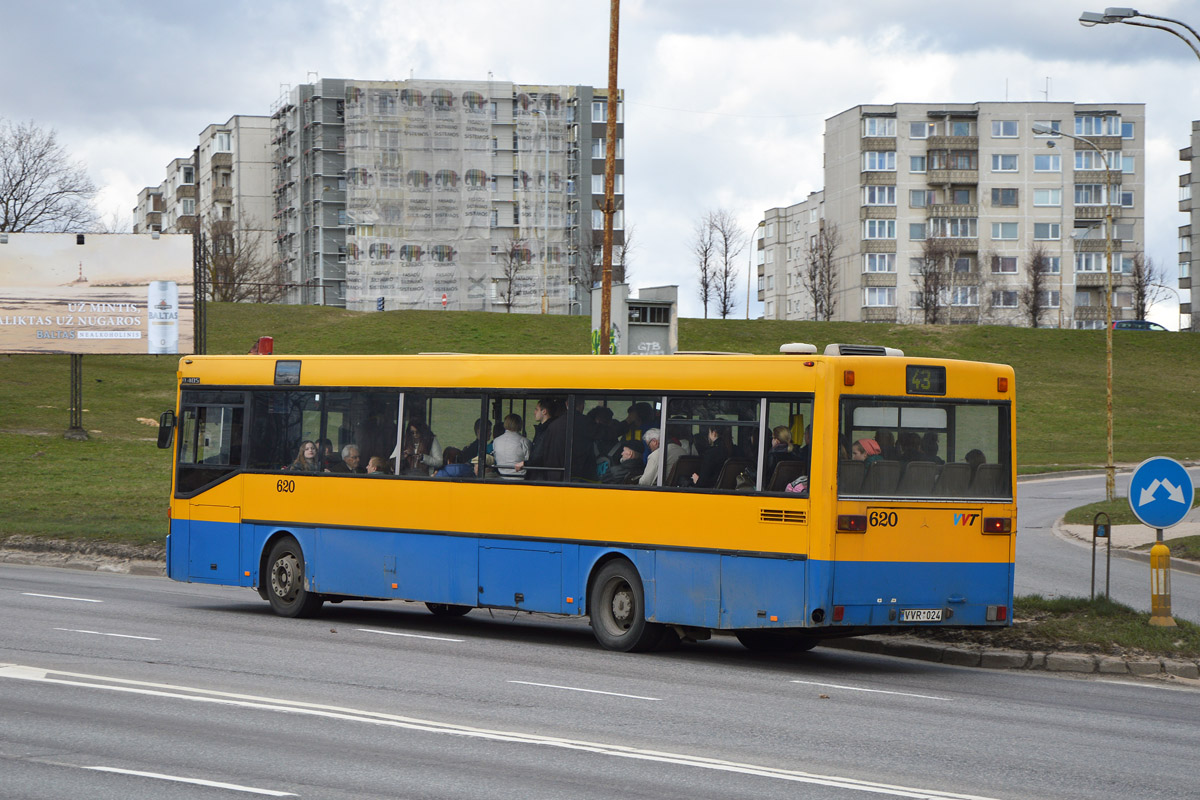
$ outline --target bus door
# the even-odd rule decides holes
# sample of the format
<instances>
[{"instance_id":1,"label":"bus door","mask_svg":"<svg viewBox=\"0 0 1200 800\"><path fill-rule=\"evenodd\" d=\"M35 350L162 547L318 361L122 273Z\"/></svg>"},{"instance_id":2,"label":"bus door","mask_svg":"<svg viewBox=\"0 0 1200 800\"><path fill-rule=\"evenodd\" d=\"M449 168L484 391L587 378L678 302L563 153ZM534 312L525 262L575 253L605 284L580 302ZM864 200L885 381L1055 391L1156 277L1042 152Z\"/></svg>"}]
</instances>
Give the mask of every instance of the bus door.
<instances>
[{"instance_id":1,"label":"bus door","mask_svg":"<svg viewBox=\"0 0 1200 800\"><path fill-rule=\"evenodd\" d=\"M241 482L229 479L242 470L244 404L241 392L183 391L181 398L178 457L176 466L175 497L171 534L169 574L174 578L198 582L237 583L240 572Z\"/></svg>"}]
</instances>

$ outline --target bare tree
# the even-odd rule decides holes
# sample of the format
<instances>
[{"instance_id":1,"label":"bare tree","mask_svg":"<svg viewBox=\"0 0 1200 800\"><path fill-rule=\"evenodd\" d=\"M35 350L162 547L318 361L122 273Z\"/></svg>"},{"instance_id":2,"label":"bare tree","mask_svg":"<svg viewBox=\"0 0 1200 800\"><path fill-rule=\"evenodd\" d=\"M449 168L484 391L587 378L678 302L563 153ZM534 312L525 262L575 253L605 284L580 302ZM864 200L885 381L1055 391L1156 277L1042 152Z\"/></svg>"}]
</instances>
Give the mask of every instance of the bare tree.
<instances>
[{"instance_id":1,"label":"bare tree","mask_svg":"<svg viewBox=\"0 0 1200 800\"><path fill-rule=\"evenodd\" d=\"M1163 299L1168 291L1163 282L1165 278L1165 271L1142 253L1136 253L1133 257L1133 267L1130 276L1136 319L1146 320L1149 311L1152 306Z\"/></svg>"},{"instance_id":2,"label":"bare tree","mask_svg":"<svg viewBox=\"0 0 1200 800\"><path fill-rule=\"evenodd\" d=\"M723 208L709 213L707 220L712 232L715 259L713 289L718 313L724 320L736 310L738 295L737 287L739 280L738 257L746 246L747 236L732 213Z\"/></svg>"},{"instance_id":3,"label":"bare tree","mask_svg":"<svg viewBox=\"0 0 1200 800\"><path fill-rule=\"evenodd\" d=\"M15 232L83 232L94 230L98 217L92 203L97 190L82 164L71 161L68 152L58 143L55 131L43 129L34 123L16 124L0 121L0 231Z\"/></svg>"},{"instance_id":4,"label":"bare tree","mask_svg":"<svg viewBox=\"0 0 1200 800\"><path fill-rule=\"evenodd\" d=\"M704 309L704 319L708 318L709 306L715 294L715 246L713 229L710 223L710 215L706 215L703 219L696 224L692 242L692 251L695 258L698 271L698 295Z\"/></svg>"},{"instance_id":5,"label":"bare tree","mask_svg":"<svg viewBox=\"0 0 1200 800\"><path fill-rule=\"evenodd\" d=\"M939 324L947 321L951 290L954 282L954 267L960 248L949 238L937 235L930 235L924 240L915 280L918 296L918 309L924 324Z\"/></svg>"},{"instance_id":6,"label":"bare tree","mask_svg":"<svg viewBox=\"0 0 1200 800\"><path fill-rule=\"evenodd\" d=\"M822 321L831 321L836 310L838 279L836 268L836 254L841 244L841 236L836 224L822 221L817 234L810 238L806 246L805 256L798 275L801 286L808 292L812 300L815 320Z\"/></svg>"},{"instance_id":7,"label":"bare tree","mask_svg":"<svg viewBox=\"0 0 1200 800\"><path fill-rule=\"evenodd\" d=\"M499 253L501 265L501 279L498 294L502 303L506 304L506 312L510 313L517 300L527 292L523 279L526 268L531 263L532 255L526 239L512 235L507 241L504 249Z\"/></svg>"},{"instance_id":8,"label":"bare tree","mask_svg":"<svg viewBox=\"0 0 1200 800\"><path fill-rule=\"evenodd\" d=\"M586 289L590 289L602 280L603 262L602 264L603 247L598 237L585 244L578 260L572 268L572 280ZM623 230L622 242L613 242L613 274L612 278L614 283L628 283L632 274L629 263L631 254L635 248L634 236L636 227L630 225Z\"/></svg>"},{"instance_id":9,"label":"bare tree","mask_svg":"<svg viewBox=\"0 0 1200 800\"><path fill-rule=\"evenodd\" d=\"M1030 327L1040 328L1042 314L1049 305L1048 290L1050 282L1050 260L1044 248L1038 244L1030 254L1027 263L1027 272L1024 285L1018 290L1018 298Z\"/></svg>"},{"instance_id":10,"label":"bare tree","mask_svg":"<svg viewBox=\"0 0 1200 800\"><path fill-rule=\"evenodd\" d=\"M267 233L248 218L240 217L233 219L208 219L204 227L204 262L207 273L209 299L215 302L277 302L285 293L279 266L268 244Z\"/></svg>"}]
</instances>

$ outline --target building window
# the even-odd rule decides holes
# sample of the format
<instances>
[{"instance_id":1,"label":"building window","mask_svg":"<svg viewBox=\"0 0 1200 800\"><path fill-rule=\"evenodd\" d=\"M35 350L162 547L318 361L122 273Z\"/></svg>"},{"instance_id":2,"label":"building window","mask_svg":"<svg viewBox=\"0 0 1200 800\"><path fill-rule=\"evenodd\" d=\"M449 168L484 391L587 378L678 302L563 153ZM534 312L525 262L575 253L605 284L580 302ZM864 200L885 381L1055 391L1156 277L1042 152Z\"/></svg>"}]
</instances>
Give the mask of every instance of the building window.
<instances>
[{"instance_id":1,"label":"building window","mask_svg":"<svg viewBox=\"0 0 1200 800\"><path fill-rule=\"evenodd\" d=\"M1120 159L1121 167L1121 171L1125 174L1131 174L1135 172L1135 156L1123 154Z\"/></svg>"},{"instance_id":2,"label":"building window","mask_svg":"<svg viewBox=\"0 0 1200 800\"><path fill-rule=\"evenodd\" d=\"M182 167L181 174L181 184L186 185L190 185L194 183L194 169L191 165Z\"/></svg>"},{"instance_id":3,"label":"building window","mask_svg":"<svg viewBox=\"0 0 1200 800\"><path fill-rule=\"evenodd\" d=\"M596 100L592 102L592 122L602 123L607 122L607 102L605 101Z\"/></svg>"},{"instance_id":4,"label":"building window","mask_svg":"<svg viewBox=\"0 0 1200 800\"><path fill-rule=\"evenodd\" d=\"M909 122L909 139L925 139L934 134L935 126L933 122Z\"/></svg>"},{"instance_id":5,"label":"building window","mask_svg":"<svg viewBox=\"0 0 1200 800\"><path fill-rule=\"evenodd\" d=\"M1129 241L1133 240L1135 235L1134 230L1135 226L1131 223L1119 223L1114 225L1113 239L1120 241Z\"/></svg>"},{"instance_id":6,"label":"building window","mask_svg":"<svg viewBox=\"0 0 1200 800\"><path fill-rule=\"evenodd\" d=\"M923 208L934 204L934 190L910 190L910 199L909 206L913 208Z\"/></svg>"},{"instance_id":7,"label":"building window","mask_svg":"<svg viewBox=\"0 0 1200 800\"><path fill-rule=\"evenodd\" d=\"M951 203L959 205L966 205L972 203L972 190L963 188L956 188L951 190Z\"/></svg>"},{"instance_id":8,"label":"building window","mask_svg":"<svg viewBox=\"0 0 1200 800\"><path fill-rule=\"evenodd\" d=\"M1058 308L1060 305L1060 292L1057 290L1043 290L1038 293L1039 305L1044 308Z\"/></svg>"},{"instance_id":9,"label":"building window","mask_svg":"<svg viewBox=\"0 0 1200 800\"><path fill-rule=\"evenodd\" d=\"M896 155L895 151L865 151L863 155L863 167L864 171L895 171L896 167Z\"/></svg>"},{"instance_id":10,"label":"building window","mask_svg":"<svg viewBox=\"0 0 1200 800\"><path fill-rule=\"evenodd\" d=\"M870 219L864 221L864 239L896 239L896 221L893 219Z\"/></svg>"},{"instance_id":11,"label":"building window","mask_svg":"<svg viewBox=\"0 0 1200 800\"><path fill-rule=\"evenodd\" d=\"M1033 206L1051 206L1056 207L1061 206L1061 189L1033 189Z\"/></svg>"},{"instance_id":12,"label":"building window","mask_svg":"<svg viewBox=\"0 0 1200 800\"><path fill-rule=\"evenodd\" d=\"M869 307L895 307L895 287L866 287L864 290L864 306Z\"/></svg>"},{"instance_id":13,"label":"building window","mask_svg":"<svg viewBox=\"0 0 1200 800\"><path fill-rule=\"evenodd\" d=\"M1037 128L1048 128L1055 133L1035 133L1035 137L1045 138L1055 135L1061 131L1061 120L1035 120L1034 125Z\"/></svg>"},{"instance_id":14,"label":"building window","mask_svg":"<svg viewBox=\"0 0 1200 800\"><path fill-rule=\"evenodd\" d=\"M215 136L215 148L216 152L231 152L231 132L218 132Z\"/></svg>"},{"instance_id":15,"label":"building window","mask_svg":"<svg viewBox=\"0 0 1200 800\"><path fill-rule=\"evenodd\" d=\"M864 267L863 271L867 273L895 273L895 254L891 253L869 253L864 255Z\"/></svg>"},{"instance_id":16,"label":"building window","mask_svg":"<svg viewBox=\"0 0 1200 800\"><path fill-rule=\"evenodd\" d=\"M992 172L1009 172L1018 170L1018 158L1017 154L992 154Z\"/></svg>"},{"instance_id":17,"label":"building window","mask_svg":"<svg viewBox=\"0 0 1200 800\"><path fill-rule=\"evenodd\" d=\"M951 120L949 123L949 135L957 137L968 137L976 135L976 131L975 122L962 120Z\"/></svg>"},{"instance_id":18,"label":"building window","mask_svg":"<svg viewBox=\"0 0 1200 800\"><path fill-rule=\"evenodd\" d=\"M915 173L925 173L927 161L926 156L910 156L910 172Z\"/></svg>"},{"instance_id":19,"label":"building window","mask_svg":"<svg viewBox=\"0 0 1200 800\"><path fill-rule=\"evenodd\" d=\"M991 191L992 205L999 207L1014 207L1018 206L1018 189L1014 188L993 188Z\"/></svg>"},{"instance_id":20,"label":"building window","mask_svg":"<svg viewBox=\"0 0 1200 800\"><path fill-rule=\"evenodd\" d=\"M961 256L954 259L954 271L957 273L971 273L973 265L971 256Z\"/></svg>"},{"instance_id":21,"label":"building window","mask_svg":"<svg viewBox=\"0 0 1200 800\"><path fill-rule=\"evenodd\" d=\"M1015 274L1017 271L1017 257L1013 256L992 256L991 271L994 274Z\"/></svg>"},{"instance_id":22,"label":"building window","mask_svg":"<svg viewBox=\"0 0 1200 800\"><path fill-rule=\"evenodd\" d=\"M182 215L187 216L195 214L195 200L192 198L183 198L181 201L181 209Z\"/></svg>"},{"instance_id":23,"label":"building window","mask_svg":"<svg viewBox=\"0 0 1200 800\"><path fill-rule=\"evenodd\" d=\"M1061 257L1057 256L1045 256L1045 267L1044 271L1048 274L1059 274L1061 271Z\"/></svg>"},{"instance_id":24,"label":"building window","mask_svg":"<svg viewBox=\"0 0 1200 800\"><path fill-rule=\"evenodd\" d=\"M1061 237L1061 228L1059 223L1040 223L1034 222L1034 240L1059 240Z\"/></svg>"},{"instance_id":25,"label":"building window","mask_svg":"<svg viewBox=\"0 0 1200 800\"><path fill-rule=\"evenodd\" d=\"M959 287L954 287L951 291L950 304L953 306L978 306L978 287L973 286Z\"/></svg>"},{"instance_id":26,"label":"building window","mask_svg":"<svg viewBox=\"0 0 1200 800\"><path fill-rule=\"evenodd\" d=\"M591 157L594 159L602 159L606 158L606 154L605 139L593 139L591 143Z\"/></svg>"},{"instance_id":27,"label":"building window","mask_svg":"<svg viewBox=\"0 0 1200 800\"><path fill-rule=\"evenodd\" d=\"M1104 184L1075 184L1075 192L1074 201L1076 205L1103 205L1105 201L1105 188Z\"/></svg>"},{"instance_id":28,"label":"building window","mask_svg":"<svg viewBox=\"0 0 1200 800\"><path fill-rule=\"evenodd\" d=\"M1114 136L1121 135L1123 129L1120 116L1114 115L1101 116L1089 115L1076 115L1075 120L1075 134L1083 136Z\"/></svg>"},{"instance_id":29,"label":"building window","mask_svg":"<svg viewBox=\"0 0 1200 800\"><path fill-rule=\"evenodd\" d=\"M1077 290L1074 303L1075 307L1091 307L1091 293L1086 290Z\"/></svg>"},{"instance_id":30,"label":"building window","mask_svg":"<svg viewBox=\"0 0 1200 800\"><path fill-rule=\"evenodd\" d=\"M909 223L909 241L921 241L926 239L926 225L923 223Z\"/></svg>"},{"instance_id":31,"label":"building window","mask_svg":"<svg viewBox=\"0 0 1200 800\"><path fill-rule=\"evenodd\" d=\"M1019 223L1015 222L996 222L991 225L992 230L991 237L994 240L1016 240L1019 235Z\"/></svg>"},{"instance_id":32,"label":"building window","mask_svg":"<svg viewBox=\"0 0 1200 800\"><path fill-rule=\"evenodd\" d=\"M602 231L604 226L604 215L602 210L598 209L592 209L592 229L596 231ZM623 210L615 210L613 213L613 230L623 230Z\"/></svg>"},{"instance_id":33,"label":"building window","mask_svg":"<svg viewBox=\"0 0 1200 800\"><path fill-rule=\"evenodd\" d=\"M1135 138L1134 127L1134 123L1130 122L1121 122L1121 137L1124 139L1131 139Z\"/></svg>"},{"instance_id":34,"label":"building window","mask_svg":"<svg viewBox=\"0 0 1200 800\"><path fill-rule=\"evenodd\" d=\"M993 120L991 124L993 138L1016 138L1018 135L1018 120Z\"/></svg>"},{"instance_id":35,"label":"building window","mask_svg":"<svg viewBox=\"0 0 1200 800\"><path fill-rule=\"evenodd\" d=\"M864 186L864 204L876 206L892 206L896 205L896 186Z\"/></svg>"},{"instance_id":36,"label":"building window","mask_svg":"<svg viewBox=\"0 0 1200 800\"><path fill-rule=\"evenodd\" d=\"M930 220L929 228L933 236L955 238L977 238L977 218L970 217L966 218L934 218Z\"/></svg>"},{"instance_id":37,"label":"building window","mask_svg":"<svg viewBox=\"0 0 1200 800\"><path fill-rule=\"evenodd\" d=\"M1018 303L1017 291L1013 290L1000 290L992 292L992 306L998 308L1013 308L1017 307Z\"/></svg>"},{"instance_id":38,"label":"building window","mask_svg":"<svg viewBox=\"0 0 1200 800\"><path fill-rule=\"evenodd\" d=\"M896 137L896 118L867 117L863 119L864 125L864 137Z\"/></svg>"},{"instance_id":39,"label":"building window","mask_svg":"<svg viewBox=\"0 0 1200 800\"><path fill-rule=\"evenodd\" d=\"M1034 159L1034 172L1061 172L1061 155L1057 154L1035 154Z\"/></svg>"},{"instance_id":40,"label":"building window","mask_svg":"<svg viewBox=\"0 0 1200 800\"><path fill-rule=\"evenodd\" d=\"M1074 165L1076 170L1107 170L1110 164L1115 168L1122 163L1122 151L1107 151L1103 153L1091 150L1075 150Z\"/></svg>"},{"instance_id":41,"label":"building window","mask_svg":"<svg viewBox=\"0 0 1200 800\"><path fill-rule=\"evenodd\" d=\"M1099 252L1082 252L1075 254L1075 272L1080 273L1085 273L1104 272L1106 269L1106 257L1105 253Z\"/></svg>"}]
</instances>

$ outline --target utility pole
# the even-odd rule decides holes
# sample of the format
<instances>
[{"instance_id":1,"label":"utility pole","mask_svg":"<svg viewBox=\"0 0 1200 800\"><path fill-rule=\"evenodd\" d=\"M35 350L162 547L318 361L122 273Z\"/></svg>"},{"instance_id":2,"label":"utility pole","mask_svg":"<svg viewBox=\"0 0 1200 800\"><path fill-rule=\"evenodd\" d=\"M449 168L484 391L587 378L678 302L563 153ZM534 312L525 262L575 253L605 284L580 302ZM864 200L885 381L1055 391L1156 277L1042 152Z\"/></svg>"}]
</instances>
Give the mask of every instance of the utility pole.
<instances>
[{"instance_id":1,"label":"utility pole","mask_svg":"<svg viewBox=\"0 0 1200 800\"><path fill-rule=\"evenodd\" d=\"M604 223L602 261L602 279L600 337L600 354L610 354L610 347L613 229L615 206L614 198L616 143L616 123L618 107L617 71L618 57L619 0L610 0L610 25L605 167L605 197L603 213Z\"/></svg>"}]
</instances>

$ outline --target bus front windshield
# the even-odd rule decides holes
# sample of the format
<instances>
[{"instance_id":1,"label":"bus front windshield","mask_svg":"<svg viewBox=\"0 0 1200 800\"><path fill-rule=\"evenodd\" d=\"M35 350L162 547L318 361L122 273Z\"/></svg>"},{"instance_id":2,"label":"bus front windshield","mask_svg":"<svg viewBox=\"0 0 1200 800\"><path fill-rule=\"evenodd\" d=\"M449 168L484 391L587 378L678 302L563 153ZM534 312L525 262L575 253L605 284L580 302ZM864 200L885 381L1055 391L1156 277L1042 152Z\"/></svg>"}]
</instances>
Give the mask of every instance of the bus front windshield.
<instances>
[{"instance_id":1,"label":"bus front windshield","mask_svg":"<svg viewBox=\"0 0 1200 800\"><path fill-rule=\"evenodd\" d=\"M841 497L897 497L933 500L967 498L1002 500L1011 498L1011 465L1010 404L1004 403L960 401L911 401L907 399L844 397L840 408L838 490Z\"/></svg>"}]
</instances>

